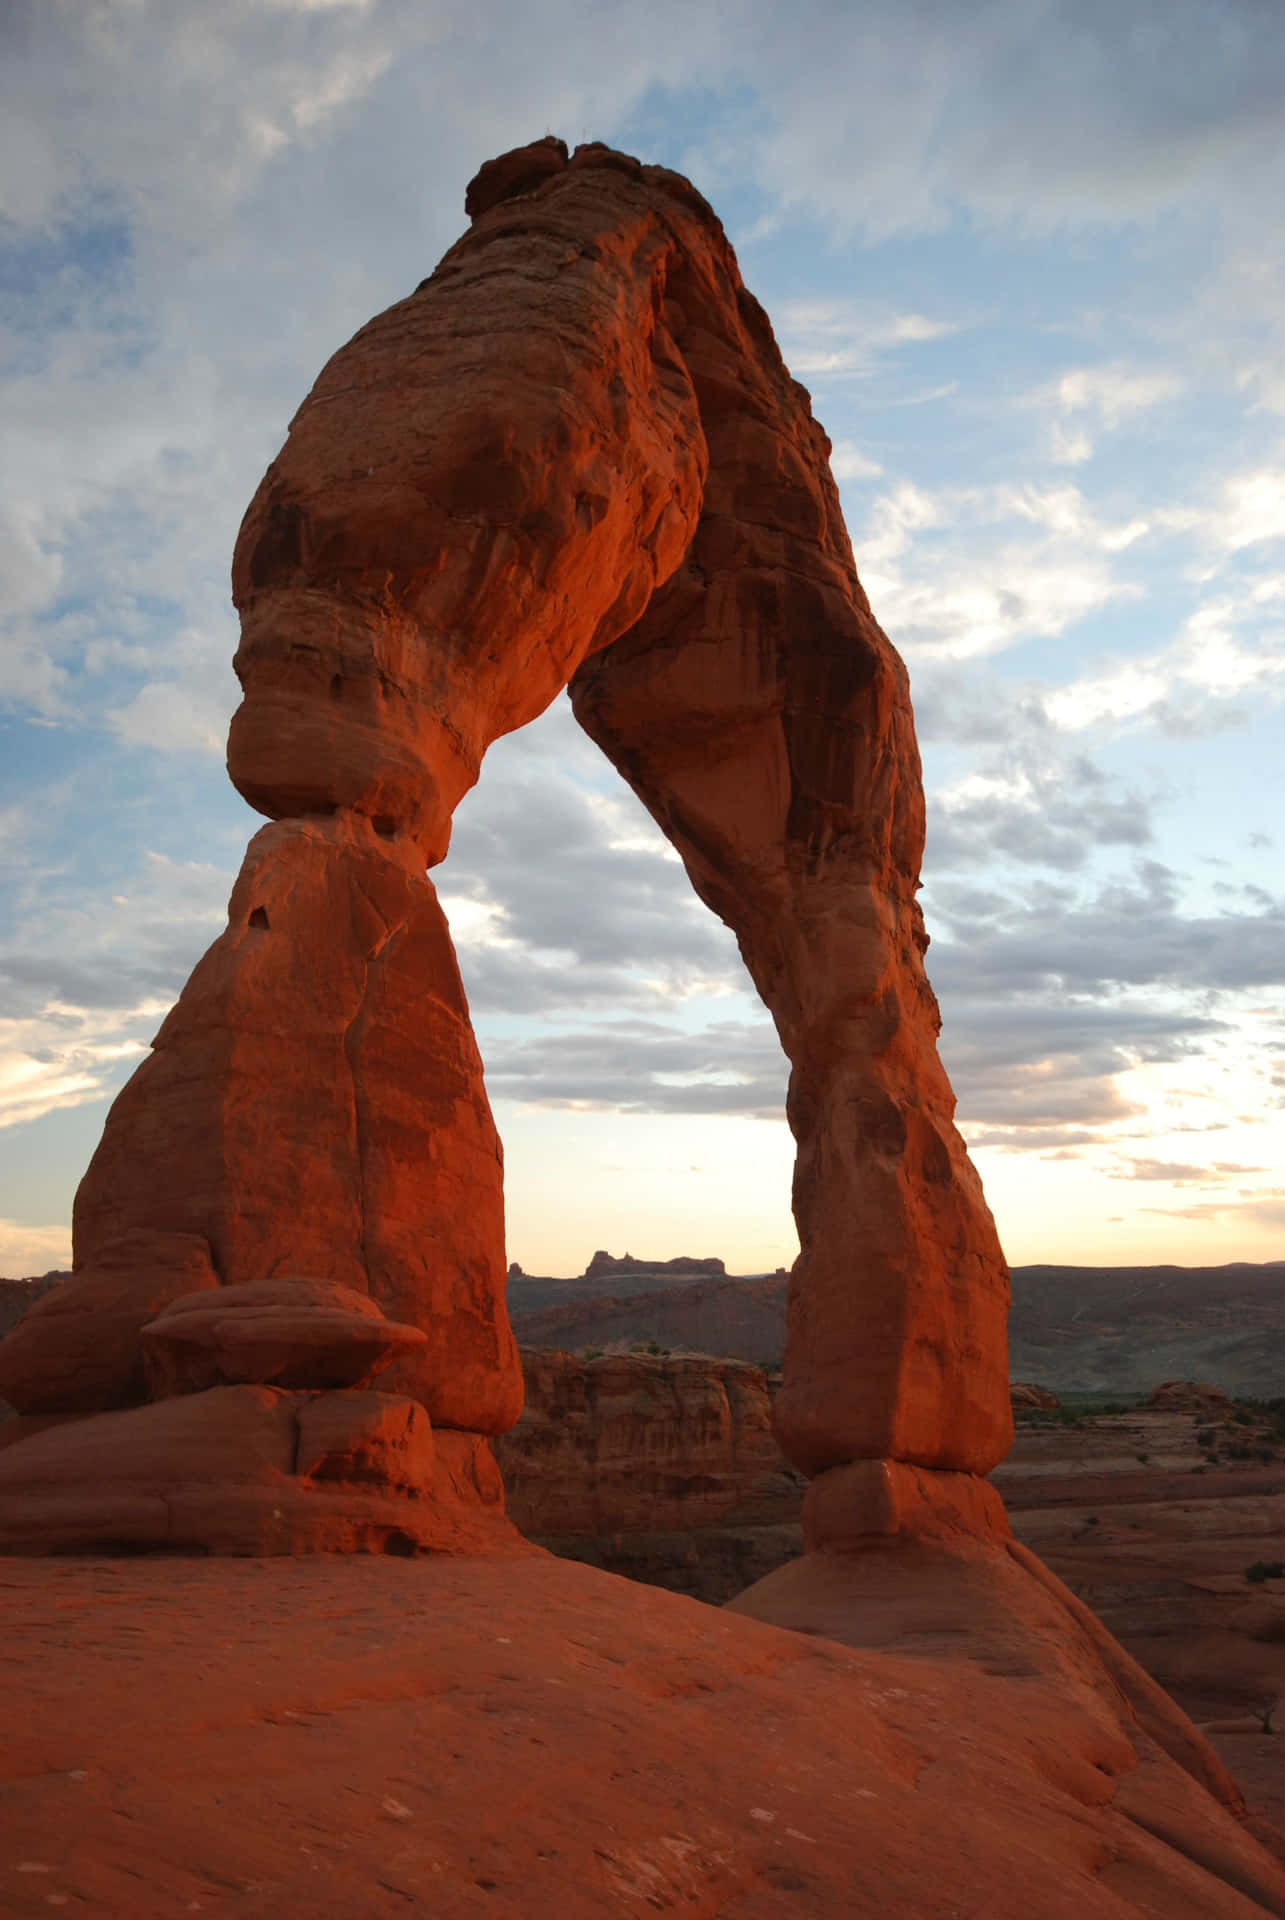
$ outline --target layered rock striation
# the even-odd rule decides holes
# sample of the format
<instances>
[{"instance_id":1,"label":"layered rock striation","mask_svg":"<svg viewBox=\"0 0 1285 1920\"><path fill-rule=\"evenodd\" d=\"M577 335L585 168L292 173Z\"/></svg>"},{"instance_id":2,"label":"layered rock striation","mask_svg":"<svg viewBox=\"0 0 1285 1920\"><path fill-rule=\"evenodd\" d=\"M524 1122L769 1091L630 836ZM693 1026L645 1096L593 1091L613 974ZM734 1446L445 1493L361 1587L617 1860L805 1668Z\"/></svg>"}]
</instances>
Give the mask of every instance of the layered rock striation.
<instances>
[{"instance_id":1,"label":"layered rock striation","mask_svg":"<svg viewBox=\"0 0 1285 1920\"><path fill-rule=\"evenodd\" d=\"M768 1383L761 1369L745 1363L701 1355L616 1354L584 1359L555 1350L524 1350L526 1400L520 1422L496 1443L495 1453L505 1481L509 1513L523 1532L553 1542L650 1533L693 1533L714 1527L787 1524L796 1519L803 1482L782 1460L772 1432Z\"/></svg>"}]
</instances>

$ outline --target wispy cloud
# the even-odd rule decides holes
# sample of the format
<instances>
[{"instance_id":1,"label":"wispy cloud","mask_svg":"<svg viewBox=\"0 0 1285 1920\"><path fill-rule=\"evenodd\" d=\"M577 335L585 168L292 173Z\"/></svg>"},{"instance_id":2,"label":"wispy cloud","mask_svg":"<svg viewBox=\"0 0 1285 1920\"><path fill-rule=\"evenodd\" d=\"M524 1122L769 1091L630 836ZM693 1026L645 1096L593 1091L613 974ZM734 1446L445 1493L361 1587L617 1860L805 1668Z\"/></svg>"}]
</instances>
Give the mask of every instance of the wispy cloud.
<instances>
[{"instance_id":1,"label":"wispy cloud","mask_svg":"<svg viewBox=\"0 0 1285 1920\"><path fill-rule=\"evenodd\" d=\"M1050 451L1055 462L1078 466L1093 456L1098 435L1113 433L1125 424L1182 394L1184 379L1172 369L1139 369L1116 363L1071 368L1035 390L1025 402L1049 420Z\"/></svg>"}]
</instances>

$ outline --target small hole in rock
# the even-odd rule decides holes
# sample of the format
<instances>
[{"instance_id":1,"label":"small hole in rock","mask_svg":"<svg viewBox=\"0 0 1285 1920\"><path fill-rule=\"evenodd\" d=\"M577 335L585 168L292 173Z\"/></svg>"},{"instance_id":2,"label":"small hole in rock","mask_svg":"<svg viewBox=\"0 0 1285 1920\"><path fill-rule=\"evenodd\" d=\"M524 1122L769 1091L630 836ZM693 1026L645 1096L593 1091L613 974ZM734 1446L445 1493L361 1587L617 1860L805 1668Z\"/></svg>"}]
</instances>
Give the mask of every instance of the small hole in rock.
<instances>
[{"instance_id":1,"label":"small hole in rock","mask_svg":"<svg viewBox=\"0 0 1285 1920\"><path fill-rule=\"evenodd\" d=\"M385 1537L383 1544L383 1554L401 1557L413 1557L417 1551L417 1543L411 1535L399 1529L393 1528Z\"/></svg>"},{"instance_id":2,"label":"small hole in rock","mask_svg":"<svg viewBox=\"0 0 1285 1920\"><path fill-rule=\"evenodd\" d=\"M388 816L375 816L372 823L374 830L377 835L386 839L392 839L396 837L397 828L395 820Z\"/></svg>"},{"instance_id":3,"label":"small hole in rock","mask_svg":"<svg viewBox=\"0 0 1285 1920\"><path fill-rule=\"evenodd\" d=\"M329 692L331 697L335 699L341 699L343 691L343 676L337 673L332 676L329 685Z\"/></svg>"},{"instance_id":4,"label":"small hole in rock","mask_svg":"<svg viewBox=\"0 0 1285 1920\"><path fill-rule=\"evenodd\" d=\"M248 924L251 927L267 930L270 926L266 910L262 907L256 907L250 914Z\"/></svg>"}]
</instances>

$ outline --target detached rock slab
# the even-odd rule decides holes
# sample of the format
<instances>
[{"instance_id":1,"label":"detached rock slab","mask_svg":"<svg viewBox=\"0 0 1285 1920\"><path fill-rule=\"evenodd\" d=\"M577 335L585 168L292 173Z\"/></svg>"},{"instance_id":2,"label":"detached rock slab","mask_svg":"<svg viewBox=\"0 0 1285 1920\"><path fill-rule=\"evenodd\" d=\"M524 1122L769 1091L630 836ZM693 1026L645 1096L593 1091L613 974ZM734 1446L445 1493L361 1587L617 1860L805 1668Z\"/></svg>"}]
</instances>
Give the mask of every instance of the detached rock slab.
<instances>
[{"instance_id":1,"label":"detached rock slab","mask_svg":"<svg viewBox=\"0 0 1285 1920\"><path fill-rule=\"evenodd\" d=\"M365 1386L385 1368L427 1346L427 1335L416 1327L387 1320L371 1298L333 1282L292 1277L261 1281L184 1296L141 1329L143 1360L149 1394L153 1400L201 1392L216 1386L251 1383L295 1390L331 1391Z\"/></svg>"}]
</instances>

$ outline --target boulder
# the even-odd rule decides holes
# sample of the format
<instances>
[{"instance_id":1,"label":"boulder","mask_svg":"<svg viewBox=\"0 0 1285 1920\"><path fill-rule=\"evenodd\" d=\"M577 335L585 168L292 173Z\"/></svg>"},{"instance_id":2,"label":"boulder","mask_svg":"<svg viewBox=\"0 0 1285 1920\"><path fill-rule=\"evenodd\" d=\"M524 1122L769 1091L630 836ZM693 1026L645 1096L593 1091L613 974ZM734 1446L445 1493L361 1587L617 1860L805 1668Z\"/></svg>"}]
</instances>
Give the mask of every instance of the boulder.
<instances>
[{"instance_id":1,"label":"boulder","mask_svg":"<svg viewBox=\"0 0 1285 1920\"><path fill-rule=\"evenodd\" d=\"M428 1342L420 1329L387 1320L369 1297L331 1282L300 1278L282 1278L188 1295L175 1301L140 1330L149 1394L155 1400L238 1383L254 1383L290 1389L338 1389L364 1386L398 1359L422 1350Z\"/></svg>"}]
</instances>

